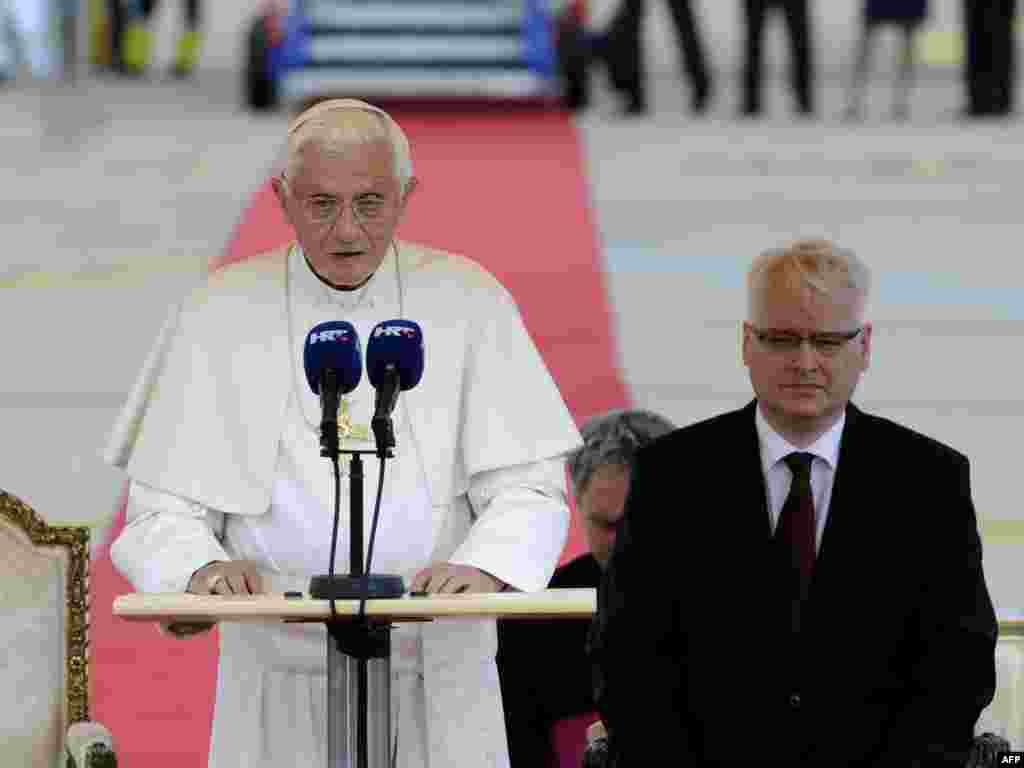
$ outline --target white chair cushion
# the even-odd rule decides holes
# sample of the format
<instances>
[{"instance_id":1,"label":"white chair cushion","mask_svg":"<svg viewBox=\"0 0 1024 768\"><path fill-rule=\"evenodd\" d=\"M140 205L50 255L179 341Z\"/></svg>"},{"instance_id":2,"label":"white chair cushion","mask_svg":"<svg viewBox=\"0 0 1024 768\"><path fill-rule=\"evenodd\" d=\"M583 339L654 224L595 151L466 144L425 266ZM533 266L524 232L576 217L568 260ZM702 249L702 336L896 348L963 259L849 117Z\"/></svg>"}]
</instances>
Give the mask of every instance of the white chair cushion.
<instances>
[{"instance_id":1,"label":"white chair cushion","mask_svg":"<svg viewBox=\"0 0 1024 768\"><path fill-rule=\"evenodd\" d=\"M996 650L997 689L992 703L980 716L976 729L977 733L991 732L1003 737L1009 741L1013 749L1018 750L1024 749L1024 635L1005 635L999 639Z\"/></svg>"},{"instance_id":2,"label":"white chair cushion","mask_svg":"<svg viewBox=\"0 0 1024 768\"><path fill-rule=\"evenodd\" d=\"M63 565L60 555L31 547L26 535L0 520L0 751L4 765L60 768L63 764L65 723L64 700L64 631L65 611Z\"/></svg>"}]
</instances>

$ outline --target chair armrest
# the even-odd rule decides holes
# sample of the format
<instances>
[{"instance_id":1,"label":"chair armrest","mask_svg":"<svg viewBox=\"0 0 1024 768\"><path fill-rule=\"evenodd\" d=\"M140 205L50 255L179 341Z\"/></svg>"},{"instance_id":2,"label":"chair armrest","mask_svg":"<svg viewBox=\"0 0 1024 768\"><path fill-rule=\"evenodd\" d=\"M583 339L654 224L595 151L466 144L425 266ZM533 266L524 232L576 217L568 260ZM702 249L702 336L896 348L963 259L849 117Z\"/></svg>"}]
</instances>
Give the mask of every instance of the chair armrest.
<instances>
[{"instance_id":1,"label":"chair armrest","mask_svg":"<svg viewBox=\"0 0 1024 768\"><path fill-rule=\"evenodd\" d=\"M993 733L986 733L975 736L969 755L966 768L997 768L999 753L1011 751L1009 741Z\"/></svg>"},{"instance_id":2,"label":"chair armrest","mask_svg":"<svg viewBox=\"0 0 1024 768\"><path fill-rule=\"evenodd\" d=\"M68 730L66 741L67 762L68 768L116 768L117 763L113 739L108 729L97 722L80 722L72 725Z\"/></svg>"}]
</instances>

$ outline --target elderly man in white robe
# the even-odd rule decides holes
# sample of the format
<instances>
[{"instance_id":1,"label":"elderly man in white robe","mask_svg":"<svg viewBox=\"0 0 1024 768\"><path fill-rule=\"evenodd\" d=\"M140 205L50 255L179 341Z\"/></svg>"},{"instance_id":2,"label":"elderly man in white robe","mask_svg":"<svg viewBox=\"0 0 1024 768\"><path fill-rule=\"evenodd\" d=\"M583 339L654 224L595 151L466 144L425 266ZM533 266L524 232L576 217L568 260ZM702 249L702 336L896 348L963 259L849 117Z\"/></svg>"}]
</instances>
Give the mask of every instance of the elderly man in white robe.
<instances>
[{"instance_id":1,"label":"elderly man in white robe","mask_svg":"<svg viewBox=\"0 0 1024 768\"><path fill-rule=\"evenodd\" d=\"M333 474L319 450L319 402L302 375L303 344L308 329L328 320L348 320L364 340L377 322L397 318L415 320L423 329L427 365L419 386L402 393L394 414L395 458L388 463L374 556L374 572L402 574L412 590L439 593L543 590L556 565L569 528L564 457L580 445L579 433L507 290L488 272L467 258L397 240L394 234L416 185L407 138L390 116L365 102L345 99L323 102L300 115L289 128L287 168L271 182L298 242L218 271L173 309L111 437L107 458L131 477L127 525L112 547L113 562L138 590L222 595L307 590L311 575L327 572L333 517ZM508 757L495 658L494 621L397 624L392 633L392 724L401 768L507 768ZM326 628L321 625L223 625L210 764L211 768L326 765ZM372 448L373 391L365 378L340 404L342 448ZM348 571L347 482L343 478L336 573ZM364 506L367 532L376 483L366 482ZM366 477L377 477L376 457L367 457ZM171 629L185 635L202 627Z\"/></svg>"}]
</instances>

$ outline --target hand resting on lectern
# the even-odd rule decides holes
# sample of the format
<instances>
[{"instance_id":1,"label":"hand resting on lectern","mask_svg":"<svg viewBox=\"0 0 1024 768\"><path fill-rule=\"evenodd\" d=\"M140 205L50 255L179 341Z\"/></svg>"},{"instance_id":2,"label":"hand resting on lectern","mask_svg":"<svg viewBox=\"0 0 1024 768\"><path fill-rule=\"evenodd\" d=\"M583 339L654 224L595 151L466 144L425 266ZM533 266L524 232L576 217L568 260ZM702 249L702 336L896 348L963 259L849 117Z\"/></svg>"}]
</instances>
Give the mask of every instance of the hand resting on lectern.
<instances>
[{"instance_id":1,"label":"hand resting on lectern","mask_svg":"<svg viewBox=\"0 0 1024 768\"><path fill-rule=\"evenodd\" d=\"M212 561L194 572L185 591L190 594L207 595L265 594L266 590L257 566L252 561L241 560L237 561ZM215 624L211 622L176 622L166 626L167 631L178 637L187 637L210 630Z\"/></svg>"},{"instance_id":2,"label":"hand resting on lectern","mask_svg":"<svg viewBox=\"0 0 1024 768\"><path fill-rule=\"evenodd\" d=\"M411 586L412 593L440 594L485 593L501 592L510 588L505 583L488 573L474 567L444 562L436 562L418 572Z\"/></svg>"}]
</instances>

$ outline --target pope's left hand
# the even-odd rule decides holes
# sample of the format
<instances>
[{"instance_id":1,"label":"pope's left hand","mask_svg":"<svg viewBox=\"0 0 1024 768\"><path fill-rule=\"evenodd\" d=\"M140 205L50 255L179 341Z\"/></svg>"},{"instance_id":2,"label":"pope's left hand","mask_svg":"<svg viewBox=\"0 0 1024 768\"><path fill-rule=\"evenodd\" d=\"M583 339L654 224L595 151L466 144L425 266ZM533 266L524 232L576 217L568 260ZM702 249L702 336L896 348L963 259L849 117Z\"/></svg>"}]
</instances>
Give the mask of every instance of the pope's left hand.
<instances>
[{"instance_id":1,"label":"pope's left hand","mask_svg":"<svg viewBox=\"0 0 1024 768\"><path fill-rule=\"evenodd\" d=\"M470 566L460 565L444 562L438 562L420 571L413 580L411 591L433 594L480 593L502 592L506 587L505 583L485 572Z\"/></svg>"}]
</instances>

